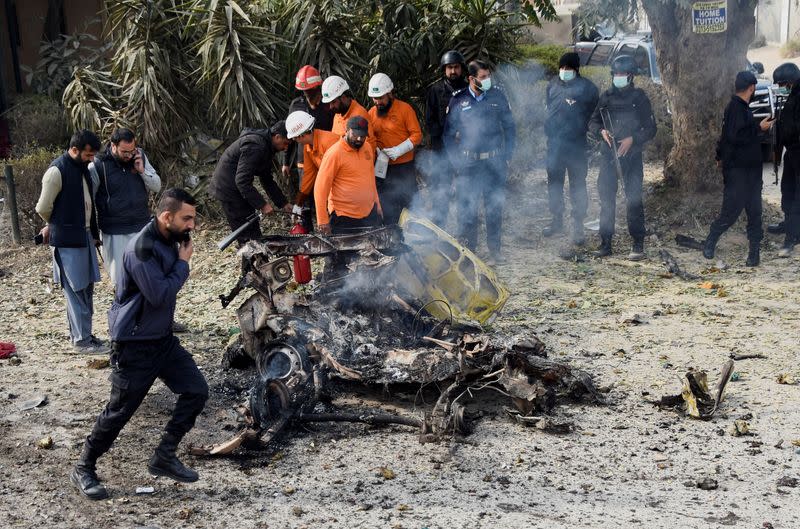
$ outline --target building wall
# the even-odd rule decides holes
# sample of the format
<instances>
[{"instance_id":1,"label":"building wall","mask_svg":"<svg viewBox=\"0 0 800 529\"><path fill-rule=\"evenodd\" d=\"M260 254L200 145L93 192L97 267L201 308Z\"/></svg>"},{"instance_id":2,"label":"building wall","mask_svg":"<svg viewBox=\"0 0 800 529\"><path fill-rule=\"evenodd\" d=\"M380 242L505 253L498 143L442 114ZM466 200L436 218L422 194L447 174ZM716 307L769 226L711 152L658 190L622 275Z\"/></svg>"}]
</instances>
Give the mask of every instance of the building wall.
<instances>
[{"instance_id":1,"label":"building wall","mask_svg":"<svg viewBox=\"0 0 800 529\"><path fill-rule=\"evenodd\" d=\"M44 25L48 7L48 0L1 0L0 6L0 44L3 80L8 92L12 95L16 90L8 22L6 5L15 5L19 31L19 40L17 48L19 64L33 67L39 59L39 50L44 31ZM102 0L64 0L64 10L66 33L86 32L99 36L102 29L100 14L103 4ZM29 90L22 72L23 91Z\"/></svg>"}]
</instances>

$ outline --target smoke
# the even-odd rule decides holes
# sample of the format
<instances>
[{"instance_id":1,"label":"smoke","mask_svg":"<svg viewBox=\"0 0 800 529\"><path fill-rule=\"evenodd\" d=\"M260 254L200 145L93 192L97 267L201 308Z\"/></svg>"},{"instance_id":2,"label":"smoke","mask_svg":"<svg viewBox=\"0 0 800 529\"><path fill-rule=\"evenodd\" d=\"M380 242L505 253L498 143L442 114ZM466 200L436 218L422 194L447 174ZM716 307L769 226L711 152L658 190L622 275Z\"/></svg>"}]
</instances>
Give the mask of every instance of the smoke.
<instances>
[{"instance_id":1,"label":"smoke","mask_svg":"<svg viewBox=\"0 0 800 529\"><path fill-rule=\"evenodd\" d=\"M492 175L480 174L468 174L469 168L458 174L445 151L421 149L416 153L416 167L426 187L415 195L410 208L414 214L427 218L450 233L463 239L467 238L463 229L463 221L470 211L476 211L482 208L486 211L502 210L506 196L496 188L503 187ZM537 167L543 167L546 148L542 127L546 116L545 103L546 76L544 67L535 61L529 61L521 65L509 64L500 64L492 74L494 90L500 90L507 98L516 127L516 144L512 161L507 172L506 188L513 189L528 172ZM494 138L482 137L487 128L485 124L476 123L472 133L479 136L479 142L491 143ZM457 219L455 223L447 221Z\"/></svg>"}]
</instances>

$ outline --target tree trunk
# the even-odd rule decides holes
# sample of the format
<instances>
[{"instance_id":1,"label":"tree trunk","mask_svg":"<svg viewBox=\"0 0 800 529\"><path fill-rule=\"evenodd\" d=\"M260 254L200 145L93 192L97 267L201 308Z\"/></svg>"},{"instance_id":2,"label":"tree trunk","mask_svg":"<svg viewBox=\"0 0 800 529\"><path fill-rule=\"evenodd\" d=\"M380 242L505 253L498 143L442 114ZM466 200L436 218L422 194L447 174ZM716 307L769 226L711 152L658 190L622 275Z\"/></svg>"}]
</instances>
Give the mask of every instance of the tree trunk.
<instances>
[{"instance_id":1,"label":"tree trunk","mask_svg":"<svg viewBox=\"0 0 800 529\"><path fill-rule=\"evenodd\" d=\"M675 0L643 0L643 6L649 20L656 49L657 61L672 110L674 146L665 163L665 177L668 182L677 186L685 193L718 188L722 181L714 160L716 144L720 134L723 111L733 93L733 84L736 73L746 68L746 51L754 36L755 22L754 11L756 2L752 0L727 0L727 31L714 34L693 34L691 4Z\"/></svg>"}]
</instances>

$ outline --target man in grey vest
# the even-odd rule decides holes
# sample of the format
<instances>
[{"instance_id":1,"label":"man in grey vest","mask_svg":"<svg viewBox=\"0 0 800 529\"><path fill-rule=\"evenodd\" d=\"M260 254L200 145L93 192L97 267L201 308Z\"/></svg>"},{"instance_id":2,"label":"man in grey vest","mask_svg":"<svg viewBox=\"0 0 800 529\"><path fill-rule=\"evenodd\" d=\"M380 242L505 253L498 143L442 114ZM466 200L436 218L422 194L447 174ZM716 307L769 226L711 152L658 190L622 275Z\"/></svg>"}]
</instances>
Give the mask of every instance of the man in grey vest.
<instances>
[{"instance_id":1,"label":"man in grey vest","mask_svg":"<svg viewBox=\"0 0 800 529\"><path fill-rule=\"evenodd\" d=\"M94 186L98 223L102 242L101 251L106 269L116 289L120 283L122 272L122 257L128 243L147 223L151 216L149 205L149 193L157 193L161 186L161 179L142 149L137 147L134 133L126 128L117 128L111 136L110 142L104 151L96 156L93 163L88 165Z\"/></svg>"},{"instance_id":2,"label":"man in grey vest","mask_svg":"<svg viewBox=\"0 0 800 529\"><path fill-rule=\"evenodd\" d=\"M67 303L67 313L71 339L75 350L80 353L97 354L106 354L111 350L92 334L93 296L93 286L100 278L95 246L99 243L99 235L95 219L95 209L88 165L101 145L98 137L89 130L81 130L72 136L68 150L55 160L43 176L41 193L35 210L47 224L41 231L43 241L52 247L54 282L61 284Z\"/></svg>"}]
</instances>

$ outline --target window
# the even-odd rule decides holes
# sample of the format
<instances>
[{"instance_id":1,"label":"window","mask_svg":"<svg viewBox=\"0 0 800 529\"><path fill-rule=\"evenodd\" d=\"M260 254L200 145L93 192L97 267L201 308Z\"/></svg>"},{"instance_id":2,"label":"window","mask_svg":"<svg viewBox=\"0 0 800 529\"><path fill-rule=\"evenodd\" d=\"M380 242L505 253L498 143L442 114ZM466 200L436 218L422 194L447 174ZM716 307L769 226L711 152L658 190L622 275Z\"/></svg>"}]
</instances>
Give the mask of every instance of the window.
<instances>
[{"instance_id":1,"label":"window","mask_svg":"<svg viewBox=\"0 0 800 529\"><path fill-rule=\"evenodd\" d=\"M648 51L644 46L633 44L625 44L620 49L617 55L627 55L632 57L636 63L638 68L637 74L640 75L650 77L651 73L649 55Z\"/></svg>"},{"instance_id":2,"label":"window","mask_svg":"<svg viewBox=\"0 0 800 529\"><path fill-rule=\"evenodd\" d=\"M614 43L602 42L598 42L594 52L588 60L587 65L592 66L602 66L607 64L614 47Z\"/></svg>"}]
</instances>

